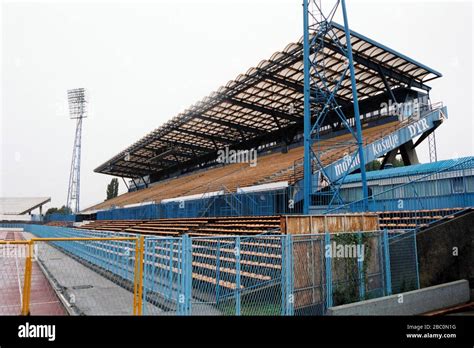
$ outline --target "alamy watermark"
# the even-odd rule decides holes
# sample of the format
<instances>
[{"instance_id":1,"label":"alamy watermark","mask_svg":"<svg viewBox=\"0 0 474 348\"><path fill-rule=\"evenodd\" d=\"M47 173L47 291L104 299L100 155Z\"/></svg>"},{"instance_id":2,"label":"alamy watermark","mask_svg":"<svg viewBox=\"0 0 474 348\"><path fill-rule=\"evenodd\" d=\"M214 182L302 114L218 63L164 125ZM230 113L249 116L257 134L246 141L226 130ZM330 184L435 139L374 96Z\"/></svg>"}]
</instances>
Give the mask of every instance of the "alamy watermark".
<instances>
[{"instance_id":1,"label":"alamy watermark","mask_svg":"<svg viewBox=\"0 0 474 348\"><path fill-rule=\"evenodd\" d=\"M415 99L402 103L394 102L390 99L388 103L386 102L381 103L380 107L382 111L387 113L387 114L391 113L397 116L401 122L405 118L411 117L420 118L422 105L418 100L419 99Z\"/></svg>"},{"instance_id":2,"label":"alamy watermark","mask_svg":"<svg viewBox=\"0 0 474 348\"><path fill-rule=\"evenodd\" d=\"M355 258L360 262L364 261L365 251L365 244L340 244L333 241L333 242L325 246L325 254L326 258Z\"/></svg>"},{"instance_id":3,"label":"alamy watermark","mask_svg":"<svg viewBox=\"0 0 474 348\"><path fill-rule=\"evenodd\" d=\"M18 326L18 338L45 338L49 341L55 341L56 333L56 328L54 324L50 325L44 324L45 325L31 324L28 322L25 323Z\"/></svg>"},{"instance_id":4,"label":"alamy watermark","mask_svg":"<svg viewBox=\"0 0 474 348\"><path fill-rule=\"evenodd\" d=\"M246 150L237 150L231 149L228 147L226 147L217 151L217 156L218 154L217 161L219 163L229 164L240 163L249 163L250 167L255 167L257 164L257 149L253 148Z\"/></svg>"},{"instance_id":5,"label":"alamy watermark","mask_svg":"<svg viewBox=\"0 0 474 348\"><path fill-rule=\"evenodd\" d=\"M0 259L7 258L15 258L26 259L29 255L29 248L27 244L12 244L6 243L0 245ZM34 260L38 260L38 245L34 244L33 249L33 254L31 255Z\"/></svg>"}]
</instances>

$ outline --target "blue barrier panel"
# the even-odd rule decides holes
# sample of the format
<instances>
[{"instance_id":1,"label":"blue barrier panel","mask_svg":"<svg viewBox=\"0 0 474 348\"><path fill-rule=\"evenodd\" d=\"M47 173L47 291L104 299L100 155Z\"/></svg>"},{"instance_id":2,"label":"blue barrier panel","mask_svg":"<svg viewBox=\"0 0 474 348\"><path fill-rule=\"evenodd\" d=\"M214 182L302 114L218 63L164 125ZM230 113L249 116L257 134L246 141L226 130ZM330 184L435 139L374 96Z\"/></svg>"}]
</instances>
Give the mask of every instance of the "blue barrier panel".
<instances>
[{"instance_id":1,"label":"blue barrier panel","mask_svg":"<svg viewBox=\"0 0 474 348\"><path fill-rule=\"evenodd\" d=\"M388 234L387 230L384 230L383 233L383 258L385 262L384 263L384 277L385 281L386 295L390 295L392 294L391 275L390 254L388 235Z\"/></svg>"},{"instance_id":2,"label":"blue barrier panel","mask_svg":"<svg viewBox=\"0 0 474 348\"><path fill-rule=\"evenodd\" d=\"M417 257L416 242L416 231L401 231L391 232L388 240L389 254L390 270L391 288L394 293L404 292L414 290L419 288L419 281Z\"/></svg>"},{"instance_id":3,"label":"blue barrier panel","mask_svg":"<svg viewBox=\"0 0 474 348\"><path fill-rule=\"evenodd\" d=\"M67 214L51 213L53 214L49 214L45 215L44 220L46 222L56 221L75 222L76 220L76 215L74 214Z\"/></svg>"},{"instance_id":4,"label":"blue barrier panel","mask_svg":"<svg viewBox=\"0 0 474 348\"><path fill-rule=\"evenodd\" d=\"M154 219L159 218L158 209L157 204L147 204L147 205L125 208L120 208L97 212L97 220L139 220Z\"/></svg>"},{"instance_id":5,"label":"blue barrier panel","mask_svg":"<svg viewBox=\"0 0 474 348\"><path fill-rule=\"evenodd\" d=\"M286 214L296 214L301 213L301 204L294 202L294 193L296 189L292 187L283 190L242 193L231 193L209 197L203 194L203 198L197 199L190 199L171 201L155 204L149 204L135 207L123 208L115 208L97 212L97 220L139 220L169 218L185 218L208 217L233 216L264 216Z\"/></svg>"}]
</instances>

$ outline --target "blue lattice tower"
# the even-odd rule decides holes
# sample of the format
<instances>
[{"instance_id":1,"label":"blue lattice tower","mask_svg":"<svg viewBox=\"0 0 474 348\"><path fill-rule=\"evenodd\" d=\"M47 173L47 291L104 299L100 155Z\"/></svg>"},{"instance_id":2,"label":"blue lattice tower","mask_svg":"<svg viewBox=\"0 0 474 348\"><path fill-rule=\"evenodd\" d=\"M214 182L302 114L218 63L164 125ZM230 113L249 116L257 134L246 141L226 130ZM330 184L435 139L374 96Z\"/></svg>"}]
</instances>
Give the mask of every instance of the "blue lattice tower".
<instances>
[{"instance_id":1,"label":"blue lattice tower","mask_svg":"<svg viewBox=\"0 0 474 348\"><path fill-rule=\"evenodd\" d=\"M437 162L437 151L436 140L435 131L431 132L428 137L429 152L430 162Z\"/></svg>"},{"instance_id":2,"label":"blue lattice tower","mask_svg":"<svg viewBox=\"0 0 474 348\"><path fill-rule=\"evenodd\" d=\"M80 173L81 151L82 125L83 119L87 117L87 103L85 95L85 88L80 88L78 89L68 90L68 98L70 118L76 120L76 125L75 136L70 172L67 200L66 206L70 208L75 214L80 210Z\"/></svg>"},{"instance_id":3,"label":"blue lattice tower","mask_svg":"<svg viewBox=\"0 0 474 348\"><path fill-rule=\"evenodd\" d=\"M327 12L322 10L321 0L303 0L304 20L303 52L304 66L304 209L304 213L308 214L312 204L332 206L339 205L343 203L339 193L340 186L344 179L353 169L353 165L359 166L361 171L363 195L366 210L368 209L367 202L368 192L366 178L360 117L350 34L345 4L344 0L333 1ZM347 169L339 179L332 181L325 172L322 159L329 152L339 148L347 162ZM337 114L339 124L352 136L346 141L332 142L328 140L322 142L322 136L323 126L327 125L327 117L329 112ZM349 78L352 90L352 103L354 114L352 119L346 116L342 110L342 101L338 100L336 95L342 84L347 83ZM335 72L333 67L328 63L326 45L331 45L332 49L337 48L339 54L345 57L345 63ZM340 6L344 20L345 38L339 38L333 31L333 19ZM329 0L324 5L330 4Z\"/></svg>"}]
</instances>

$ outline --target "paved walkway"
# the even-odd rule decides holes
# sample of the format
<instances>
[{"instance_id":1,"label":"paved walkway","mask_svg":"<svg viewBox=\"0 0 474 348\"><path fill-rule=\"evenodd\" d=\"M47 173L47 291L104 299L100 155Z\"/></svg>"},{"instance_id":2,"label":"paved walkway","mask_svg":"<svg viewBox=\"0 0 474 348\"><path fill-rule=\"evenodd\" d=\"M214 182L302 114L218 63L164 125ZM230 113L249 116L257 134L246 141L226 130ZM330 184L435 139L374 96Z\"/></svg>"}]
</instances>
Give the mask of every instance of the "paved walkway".
<instances>
[{"instance_id":1,"label":"paved walkway","mask_svg":"<svg viewBox=\"0 0 474 348\"><path fill-rule=\"evenodd\" d=\"M39 244L38 257L45 271L58 290L70 305L69 307L72 314L83 315L133 315L133 293L114 282L106 278L62 252L46 243ZM148 303L147 313L161 314L162 310ZM24 232L24 236L28 239L34 237L31 233Z\"/></svg>"},{"instance_id":2,"label":"paved walkway","mask_svg":"<svg viewBox=\"0 0 474 348\"><path fill-rule=\"evenodd\" d=\"M39 259L33 258L32 273L32 283L30 309L31 315L133 315L133 293L119 285L121 279L116 279L116 283L106 278L95 271L46 243L38 243L34 255ZM7 253L16 252L18 257L0 257L0 315L20 315L21 307L26 249L24 245L10 245L3 251ZM19 229L13 230L0 229L0 240L20 240L34 238L35 236L27 232L23 232ZM193 315L217 315L222 314L211 305L197 301L193 303ZM176 315L176 311L172 310L164 311L160 308L148 302L145 309L144 314L153 315ZM63 302L59 301L58 296L62 297ZM62 304L67 303L67 310Z\"/></svg>"}]
</instances>

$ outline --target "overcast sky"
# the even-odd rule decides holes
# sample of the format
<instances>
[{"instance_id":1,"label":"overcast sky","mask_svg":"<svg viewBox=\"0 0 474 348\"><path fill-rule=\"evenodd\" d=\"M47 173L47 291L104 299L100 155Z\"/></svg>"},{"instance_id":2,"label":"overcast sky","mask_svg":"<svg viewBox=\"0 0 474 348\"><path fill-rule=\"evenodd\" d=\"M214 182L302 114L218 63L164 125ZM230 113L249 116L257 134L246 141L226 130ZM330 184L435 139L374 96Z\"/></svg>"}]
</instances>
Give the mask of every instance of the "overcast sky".
<instances>
[{"instance_id":1,"label":"overcast sky","mask_svg":"<svg viewBox=\"0 0 474 348\"><path fill-rule=\"evenodd\" d=\"M81 209L104 200L106 187L111 177L93 172L94 168L195 102L292 42L302 36L302 0L179 1L178 0L136 2L16 2L2 2L1 27L1 75L0 160L0 196L52 196L51 206L64 205L66 199L75 124L67 115L66 89L81 87L89 89L91 116L84 121L81 176ZM349 21L351 28L443 73L443 78L432 82L432 101L442 101L448 106L449 118L437 131L438 159L474 155L472 89L473 36L472 31L473 6L471 2L385 1L348 0ZM427 144L421 144L419 153L420 161L428 161ZM120 180L121 191L126 189Z\"/></svg>"}]
</instances>

